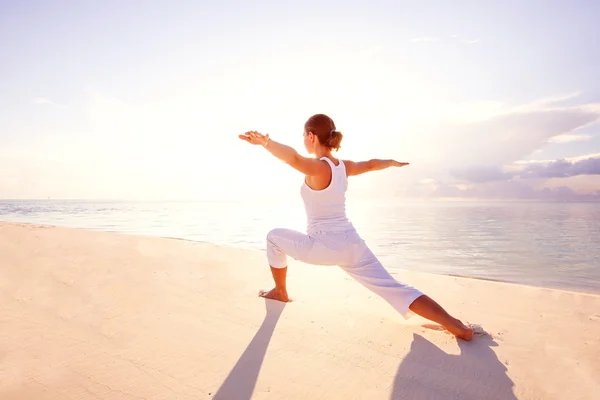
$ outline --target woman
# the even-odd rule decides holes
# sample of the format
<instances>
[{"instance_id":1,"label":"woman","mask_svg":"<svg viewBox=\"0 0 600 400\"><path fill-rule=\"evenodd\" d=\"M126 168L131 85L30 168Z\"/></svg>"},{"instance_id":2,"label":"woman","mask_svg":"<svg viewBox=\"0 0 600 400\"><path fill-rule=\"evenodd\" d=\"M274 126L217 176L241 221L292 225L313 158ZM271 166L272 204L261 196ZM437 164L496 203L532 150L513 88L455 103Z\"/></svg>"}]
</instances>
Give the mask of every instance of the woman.
<instances>
[{"instance_id":1,"label":"woman","mask_svg":"<svg viewBox=\"0 0 600 400\"><path fill-rule=\"evenodd\" d=\"M339 150L343 135L338 132L332 119L323 114L317 114L308 119L304 127L304 144L308 152L316 158L305 158L292 148L277 142L255 131L250 131L238 137L253 145L261 145L273 155L305 175L301 191L307 215L307 234L287 229L277 228L267 234L267 255L275 285L270 292L260 292L263 297L284 302L289 301L286 285L287 256L303 262L315 265L337 265L359 282L384 299L406 318L415 313L427 319L437 322L454 335L465 340L472 340L473 329L447 313L440 305L413 287L396 281L385 269L360 236L345 215L345 195L347 188L347 177L392 167L401 167L409 164L390 160L373 160L361 162L344 161L334 158L331 150Z\"/></svg>"}]
</instances>

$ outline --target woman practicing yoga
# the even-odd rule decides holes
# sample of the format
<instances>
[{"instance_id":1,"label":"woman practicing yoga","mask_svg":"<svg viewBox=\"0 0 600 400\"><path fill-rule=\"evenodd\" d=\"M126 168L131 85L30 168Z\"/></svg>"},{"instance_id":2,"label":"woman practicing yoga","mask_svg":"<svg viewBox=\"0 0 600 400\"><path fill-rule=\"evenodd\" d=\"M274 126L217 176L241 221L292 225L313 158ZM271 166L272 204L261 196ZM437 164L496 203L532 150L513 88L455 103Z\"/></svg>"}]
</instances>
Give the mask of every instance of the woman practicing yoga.
<instances>
[{"instance_id":1,"label":"woman practicing yoga","mask_svg":"<svg viewBox=\"0 0 600 400\"><path fill-rule=\"evenodd\" d=\"M265 298L289 302L286 286L287 256L303 262L315 265L337 265L360 283L384 299L406 318L414 313L440 324L455 336L470 341L473 336L473 329L450 315L436 302L413 287L395 280L382 265L359 235L346 215L345 196L348 185L347 177L390 167L401 167L409 164L391 160L374 160L359 162L337 159L332 156L332 150L339 150L342 139L342 133L337 131L333 120L324 114L317 114L308 119L304 126L304 144L307 150L314 158L303 157L294 149L255 131L250 131L238 137L253 145L261 145L273 155L305 175L301 191L307 215L307 234L287 229L277 228L270 231L267 236L267 255L275 285L274 289L259 294Z\"/></svg>"}]
</instances>

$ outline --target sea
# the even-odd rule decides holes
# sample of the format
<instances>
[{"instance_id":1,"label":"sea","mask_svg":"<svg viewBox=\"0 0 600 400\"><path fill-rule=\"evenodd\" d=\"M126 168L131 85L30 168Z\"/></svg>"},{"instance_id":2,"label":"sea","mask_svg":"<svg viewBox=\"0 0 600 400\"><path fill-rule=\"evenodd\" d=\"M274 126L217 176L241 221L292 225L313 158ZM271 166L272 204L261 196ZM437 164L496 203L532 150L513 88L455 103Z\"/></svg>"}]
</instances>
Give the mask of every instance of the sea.
<instances>
[{"instance_id":1,"label":"sea","mask_svg":"<svg viewBox=\"0 0 600 400\"><path fill-rule=\"evenodd\" d=\"M361 199L347 203L348 217L373 251L391 273L406 270L493 280L557 289L600 294L600 203L582 202L555 202L411 201L392 199ZM224 201L122 201L40 200L0 200L0 221L30 223L183 239L264 251L267 232L276 226L305 231L306 218L302 202L228 200Z\"/></svg>"}]
</instances>

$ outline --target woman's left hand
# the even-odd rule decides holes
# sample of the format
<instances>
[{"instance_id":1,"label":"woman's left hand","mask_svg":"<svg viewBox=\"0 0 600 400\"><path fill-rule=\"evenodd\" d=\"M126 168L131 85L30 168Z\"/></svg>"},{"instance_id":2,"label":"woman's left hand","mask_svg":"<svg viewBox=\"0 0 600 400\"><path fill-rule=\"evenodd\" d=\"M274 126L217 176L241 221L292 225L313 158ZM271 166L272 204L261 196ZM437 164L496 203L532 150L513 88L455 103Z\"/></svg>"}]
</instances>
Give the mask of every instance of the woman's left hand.
<instances>
[{"instance_id":1,"label":"woman's left hand","mask_svg":"<svg viewBox=\"0 0 600 400\"><path fill-rule=\"evenodd\" d=\"M269 136L268 134L264 135L256 131L249 131L242 135L239 135L239 138L251 144L256 145L260 145L265 146L268 140L269 140Z\"/></svg>"},{"instance_id":2,"label":"woman's left hand","mask_svg":"<svg viewBox=\"0 0 600 400\"><path fill-rule=\"evenodd\" d=\"M391 165L397 167L401 167L409 165L409 163L405 162L400 162L393 160L391 160Z\"/></svg>"}]
</instances>

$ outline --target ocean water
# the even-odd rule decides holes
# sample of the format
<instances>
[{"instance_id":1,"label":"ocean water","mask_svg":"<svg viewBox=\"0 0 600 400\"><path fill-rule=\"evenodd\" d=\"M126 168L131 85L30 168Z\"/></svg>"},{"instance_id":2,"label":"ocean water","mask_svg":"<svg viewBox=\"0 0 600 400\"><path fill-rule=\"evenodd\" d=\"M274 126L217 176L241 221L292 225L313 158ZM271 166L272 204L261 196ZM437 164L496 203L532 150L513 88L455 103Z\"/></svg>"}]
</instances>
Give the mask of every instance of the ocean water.
<instances>
[{"instance_id":1,"label":"ocean water","mask_svg":"<svg viewBox=\"0 0 600 400\"><path fill-rule=\"evenodd\" d=\"M600 294L600 203L489 202L409 202L389 200L348 200L348 215L360 234L390 272L404 269L441 274L449 274ZM284 227L304 231L305 223L304 209L300 201L285 202L207 201L185 202L47 201L24 201L2 200L0 204L0 221L34 223L186 239L260 250L264 250L266 233L274 227Z\"/></svg>"}]
</instances>

